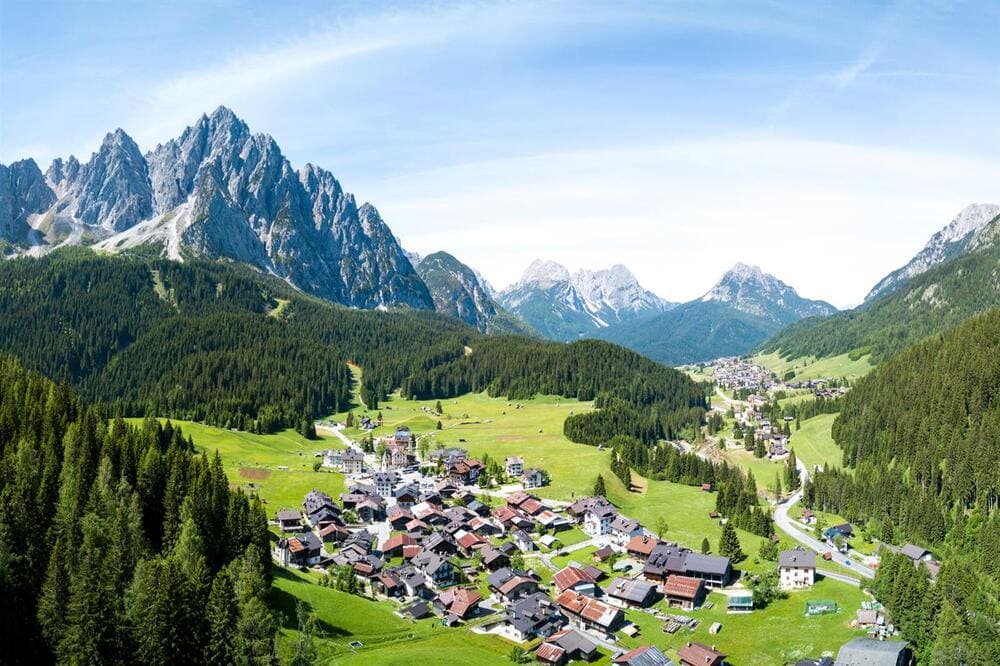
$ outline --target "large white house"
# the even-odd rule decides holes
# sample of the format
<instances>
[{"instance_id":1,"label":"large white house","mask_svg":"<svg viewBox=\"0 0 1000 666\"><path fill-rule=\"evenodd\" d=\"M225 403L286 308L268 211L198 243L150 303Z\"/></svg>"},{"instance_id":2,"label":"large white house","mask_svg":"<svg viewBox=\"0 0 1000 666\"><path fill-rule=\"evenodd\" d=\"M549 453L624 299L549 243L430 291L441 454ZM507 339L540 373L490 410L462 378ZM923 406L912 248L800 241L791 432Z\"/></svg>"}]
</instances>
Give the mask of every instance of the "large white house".
<instances>
[{"instance_id":1,"label":"large white house","mask_svg":"<svg viewBox=\"0 0 1000 666\"><path fill-rule=\"evenodd\" d=\"M779 555L779 586L781 590L791 590L809 588L814 584L816 567L816 553L810 550L796 549L783 551Z\"/></svg>"},{"instance_id":2,"label":"large white house","mask_svg":"<svg viewBox=\"0 0 1000 666\"><path fill-rule=\"evenodd\" d=\"M587 510L584 516L583 528L584 532L591 536L599 536L606 535L611 533L613 523L618 514L615 508L609 504L602 504L596 504Z\"/></svg>"}]
</instances>

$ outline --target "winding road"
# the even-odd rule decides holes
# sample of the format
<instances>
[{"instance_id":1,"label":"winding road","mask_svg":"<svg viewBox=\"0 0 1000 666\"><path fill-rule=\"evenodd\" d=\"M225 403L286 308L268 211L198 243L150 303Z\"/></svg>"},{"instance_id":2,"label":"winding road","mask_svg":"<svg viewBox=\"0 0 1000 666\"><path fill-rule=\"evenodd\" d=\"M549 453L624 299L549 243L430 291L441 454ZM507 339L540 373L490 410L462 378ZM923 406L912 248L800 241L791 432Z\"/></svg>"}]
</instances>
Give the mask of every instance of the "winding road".
<instances>
[{"instance_id":1,"label":"winding road","mask_svg":"<svg viewBox=\"0 0 1000 666\"><path fill-rule=\"evenodd\" d=\"M788 511L802 499L802 490L800 489L788 499L776 506L773 518L777 526L783 531L801 544L821 554L831 553L832 560L856 572L864 578L873 579L875 575L875 570L841 553L834 548L803 532L788 515ZM797 464L803 484L808 477L808 472L805 465L801 460L797 460ZM824 571L824 575L841 580L848 579L851 577Z\"/></svg>"}]
</instances>

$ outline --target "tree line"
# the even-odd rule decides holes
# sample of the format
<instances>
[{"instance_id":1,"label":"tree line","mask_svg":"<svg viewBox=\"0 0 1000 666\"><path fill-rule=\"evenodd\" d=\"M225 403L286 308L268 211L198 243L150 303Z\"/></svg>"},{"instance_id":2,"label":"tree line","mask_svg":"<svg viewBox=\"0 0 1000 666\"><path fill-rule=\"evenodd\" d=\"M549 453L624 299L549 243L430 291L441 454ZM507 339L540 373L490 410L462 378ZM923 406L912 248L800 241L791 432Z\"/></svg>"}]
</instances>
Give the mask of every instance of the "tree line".
<instances>
[{"instance_id":1,"label":"tree line","mask_svg":"<svg viewBox=\"0 0 1000 666\"><path fill-rule=\"evenodd\" d=\"M102 402L127 416L157 415L264 433L294 426L304 431L313 418L339 411L350 405L354 380L345 363L355 362L364 368L360 397L371 410L398 387L404 396L424 399L452 397L476 390L520 400L542 393L596 401L601 410L568 418L566 432L574 441L598 442L624 430L648 442L673 435L700 422L707 404L702 389L680 373L617 346L594 340L567 345L514 336L485 336L454 319L432 313L408 311L377 312L352 310L297 293L285 283L237 265L194 260L182 264L149 257L105 257L77 247L38 258L26 258L0 263L0 352L18 356L27 366L57 380L67 379L89 403Z\"/></svg>"}]
</instances>

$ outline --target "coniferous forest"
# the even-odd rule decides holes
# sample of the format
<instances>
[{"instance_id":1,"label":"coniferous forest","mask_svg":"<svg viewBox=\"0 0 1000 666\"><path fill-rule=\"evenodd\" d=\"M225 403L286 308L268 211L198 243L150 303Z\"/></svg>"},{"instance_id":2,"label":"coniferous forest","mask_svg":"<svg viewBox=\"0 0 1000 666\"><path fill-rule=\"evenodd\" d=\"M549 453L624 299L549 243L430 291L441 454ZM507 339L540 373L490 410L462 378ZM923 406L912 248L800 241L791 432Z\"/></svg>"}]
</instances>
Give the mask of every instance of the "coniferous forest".
<instances>
[{"instance_id":1,"label":"coniferous forest","mask_svg":"<svg viewBox=\"0 0 1000 666\"><path fill-rule=\"evenodd\" d=\"M406 397L445 398L476 390L520 400L541 392L596 401L604 409L567 420L567 437L595 444L623 431L649 442L700 423L707 405L701 388L681 373L652 362L635 353L604 342L584 341L568 345L514 336L483 336L457 320L427 312L405 311L381 312L351 310L302 295L284 283L241 266L199 261L179 263L143 257L103 257L82 249L69 249L38 259L26 258L0 263L0 353L14 355L30 368L71 383L88 403L103 403L127 416L157 415L264 433L291 427L344 408L350 401L353 378L346 364L350 361L363 367L361 396L368 408L377 408L386 395L399 388Z\"/></svg>"},{"instance_id":2,"label":"coniferous forest","mask_svg":"<svg viewBox=\"0 0 1000 666\"><path fill-rule=\"evenodd\" d=\"M65 663L270 663L277 624L265 602L269 584L267 518L259 501L230 490L219 459L196 454L181 431L151 419L134 428L81 402L66 384L58 385L8 359L0 359L0 598L0 663Z\"/></svg>"},{"instance_id":3,"label":"coniferous forest","mask_svg":"<svg viewBox=\"0 0 1000 666\"><path fill-rule=\"evenodd\" d=\"M996 603L1000 589L1000 473L996 458L1000 429L1000 313L995 310L967 321L949 334L932 337L879 366L848 393L832 429L835 440L842 448L847 471L829 470L817 474L808 498L815 506L869 527L873 534L890 543L914 542L942 553L943 567L933 587L918 582L909 559L905 566L888 557L880 567L877 580L878 596L898 617L905 637L916 643L929 663L963 663L964 655L976 655L975 663L1000 663L1000 615ZM934 598L929 605L921 601L921 589Z\"/></svg>"}]
</instances>

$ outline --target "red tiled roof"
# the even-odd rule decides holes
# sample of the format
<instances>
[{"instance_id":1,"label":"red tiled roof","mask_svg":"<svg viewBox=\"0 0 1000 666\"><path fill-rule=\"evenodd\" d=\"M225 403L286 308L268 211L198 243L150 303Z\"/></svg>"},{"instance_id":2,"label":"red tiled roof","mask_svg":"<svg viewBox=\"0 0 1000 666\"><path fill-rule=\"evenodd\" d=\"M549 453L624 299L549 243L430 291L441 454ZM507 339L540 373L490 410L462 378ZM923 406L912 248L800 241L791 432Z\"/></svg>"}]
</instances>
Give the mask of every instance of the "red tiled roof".
<instances>
[{"instance_id":1,"label":"red tiled roof","mask_svg":"<svg viewBox=\"0 0 1000 666\"><path fill-rule=\"evenodd\" d=\"M561 660L565 653L565 650L561 647L553 643L547 643L547 642L540 645L536 651L536 659L552 663L557 663Z\"/></svg>"},{"instance_id":2,"label":"red tiled roof","mask_svg":"<svg viewBox=\"0 0 1000 666\"><path fill-rule=\"evenodd\" d=\"M403 559L407 560L411 559L421 552L422 548L418 545L403 545Z\"/></svg>"},{"instance_id":3,"label":"red tiled roof","mask_svg":"<svg viewBox=\"0 0 1000 666\"><path fill-rule=\"evenodd\" d=\"M571 566L568 566L553 574L553 581L560 591L568 589L581 582L590 583L594 583L595 579L585 570Z\"/></svg>"},{"instance_id":4,"label":"red tiled roof","mask_svg":"<svg viewBox=\"0 0 1000 666\"><path fill-rule=\"evenodd\" d=\"M452 603L449 606L449 611L463 619L482 599L482 595L476 590L466 588L462 588L454 592Z\"/></svg>"},{"instance_id":5,"label":"red tiled roof","mask_svg":"<svg viewBox=\"0 0 1000 666\"><path fill-rule=\"evenodd\" d=\"M414 538L406 534L399 534L391 536L383 545L382 548L383 552L390 552L406 546L412 546L417 543Z\"/></svg>"},{"instance_id":6,"label":"red tiled roof","mask_svg":"<svg viewBox=\"0 0 1000 666\"><path fill-rule=\"evenodd\" d=\"M579 616L586 620L597 624L603 627L609 627L622 612L594 599L570 590L564 590L556 600L559 606L572 614Z\"/></svg>"},{"instance_id":7,"label":"red tiled roof","mask_svg":"<svg viewBox=\"0 0 1000 666\"><path fill-rule=\"evenodd\" d=\"M658 539L645 535L638 535L631 538L627 546L627 551L639 553L648 556L659 543Z\"/></svg>"},{"instance_id":8,"label":"red tiled roof","mask_svg":"<svg viewBox=\"0 0 1000 666\"><path fill-rule=\"evenodd\" d=\"M699 579L695 578L678 575L670 575L663 585L663 593L667 596L693 600L697 598L703 586L703 581Z\"/></svg>"},{"instance_id":9,"label":"red tiled roof","mask_svg":"<svg viewBox=\"0 0 1000 666\"><path fill-rule=\"evenodd\" d=\"M544 509L544 505L534 498L530 498L520 505L520 509L532 515L536 514Z\"/></svg>"},{"instance_id":10,"label":"red tiled roof","mask_svg":"<svg viewBox=\"0 0 1000 666\"><path fill-rule=\"evenodd\" d=\"M690 664L700 666L714 666L722 662L726 655L700 643L694 642L689 642L678 650L678 656L683 664Z\"/></svg>"},{"instance_id":11,"label":"red tiled roof","mask_svg":"<svg viewBox=\"0 0 1000 666\"><path fill-rule=\"evenodd\" d=\"M506 597L520 585L526 583L536 583L533 579L521 576L515 576L504 582L499 588L499 592Z\"/></svg>"}]
</instances>

